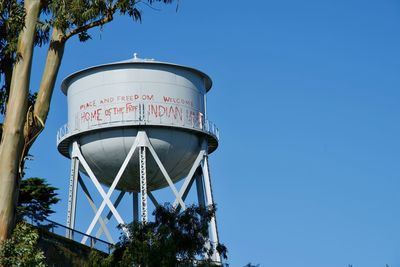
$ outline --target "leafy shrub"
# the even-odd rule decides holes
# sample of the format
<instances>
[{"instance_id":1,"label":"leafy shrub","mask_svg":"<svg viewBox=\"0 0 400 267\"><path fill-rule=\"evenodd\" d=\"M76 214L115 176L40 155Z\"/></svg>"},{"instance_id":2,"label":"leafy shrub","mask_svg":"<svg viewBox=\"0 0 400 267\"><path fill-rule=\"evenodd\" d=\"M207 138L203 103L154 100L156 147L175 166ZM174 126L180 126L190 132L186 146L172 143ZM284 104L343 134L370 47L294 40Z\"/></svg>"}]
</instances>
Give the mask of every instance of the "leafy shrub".
<instances>
[{"instance_id":1,"label":"leafy shrub","mask_svg":"<svg viewBox=\"0 0 400 267\"><path fill-rule=\"evenodd\" d=\"M33 266L42 267L46 266L45 257L42 251L37 247L39 236L38 231L28 224L23 222L21 222L16 225L11 238L4 241L0 244L0 266L14 266L27 267Z\"/></svg>"}]
</instances>

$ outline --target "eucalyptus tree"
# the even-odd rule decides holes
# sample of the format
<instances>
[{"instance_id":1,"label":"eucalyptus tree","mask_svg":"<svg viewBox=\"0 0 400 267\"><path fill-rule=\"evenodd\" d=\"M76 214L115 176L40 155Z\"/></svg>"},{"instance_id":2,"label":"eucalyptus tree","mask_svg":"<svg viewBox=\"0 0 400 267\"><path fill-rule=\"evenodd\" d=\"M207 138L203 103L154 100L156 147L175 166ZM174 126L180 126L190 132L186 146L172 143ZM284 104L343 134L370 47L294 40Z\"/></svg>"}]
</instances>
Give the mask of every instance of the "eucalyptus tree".
<instances>
[{"instance_id":1,"label":"eucalyptus tree","mask_svg":"<svg viewBox=\"0 0 400 267\"><path fill-rule=\"evenodd\" d=\"M10 234L14 225L20 178L23 171L24 160L33 143L44 128L48 114L54 86L67 42L71 37L78 36L80 41L87 41L90 37L88 30L111 22L117 14L130 16L134 21L141 21L141 14L140 5L152 5L156 3L170 4L174 0L46 0L0 0L0 65L1 89L0 98L1 112L5 112L4 119L1 129L0 160L0 240L6 239ZM35 45L48 45L47 57L38 91L30 93L29 87L32 64L32 59Z\"/></svg>"}]
</instances>

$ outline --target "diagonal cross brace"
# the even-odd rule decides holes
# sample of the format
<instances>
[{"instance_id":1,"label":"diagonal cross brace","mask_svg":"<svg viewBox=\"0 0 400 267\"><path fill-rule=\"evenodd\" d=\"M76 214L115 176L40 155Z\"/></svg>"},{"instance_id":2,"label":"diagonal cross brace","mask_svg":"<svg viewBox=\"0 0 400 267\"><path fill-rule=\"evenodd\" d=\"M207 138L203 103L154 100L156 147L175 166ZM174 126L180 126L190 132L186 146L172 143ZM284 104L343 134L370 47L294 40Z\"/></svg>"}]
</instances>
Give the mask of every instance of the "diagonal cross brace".
<instances>
[{"instance_id":1,"label":"diagonal cross brace","mask_svg":"<svg viewBox=\"0 0 400 267\"><path fill-rule=\"evenodd\" d=\"M74 143L73 153L75 152L81 163L84 168L97 189L103 198L103 200L89 227L86 232L86 237L85 235L80 243L85 244L88 238L87 235L90 235L93 229L105 207L107 205L110 209L114 215L119 224L123 225L124 223L120 215L110 200L110 197L119 181L129 162L134 152L138 145L139 140L135 137L135 141L132 146L127 156L117 174L111 186L106 194L104 190L101 186L88 164L82 155L78 146L77 143ZM123 229L125 232L127 231Z\"/></svg>"},{"instance_id":2,"label":"diagonal cross brace","mask_svg":"<svg viewBox=\"0 0 400 267\"><path fill-rule=\"evenodd\" d=\"M184 201L189 191L194 179L194 174L196 170L200 164L206 154L206 150L203 148L199 153L187 176L185 179L184 183L181 188L179 194L180 199ZM179 207L177 206L181 204L181 208L186 209L185 205L183 205L176 199L173 204L174 209Z\"/></svg>"},{"instance_id":3,"label":"diagonal cross brace","mask_svg":"<svg viewBox=\"0 0 400 267\"><path fill-rule=\"evenodd\" d=\"M159 205L158 201L157 200L154 196L151 191L149 191L147 192L148 196L152 202L155 207L158 207Z\"/></svg>"},{"instance_id":4,"label":"diagonal cross brace","mask_svg":"<svg viewBox=\"0 0 400 267\"><path fill-rule=\"evenodd\" d=\"M97 211L97 208L94 202L92 197L82 179L79 174L78 179L78 181L89 203L94 213L98 212ZM99 221L100 225L104 232L109 242L114 243L113 239L111 235L106 226L106 223L100 216Z\"/></svg>"},{"instance_id":5,"label":"diagonal cross brace","mask_svg":"<svg viewBox=\"0 0 400 267\"><path fill-rule=\"evenodd\" d=\"M72 156L78 158L81 164L86 171L88 175L103 198L103 200L92 221L86 232L89 236L93 230L95 225L99 219L106 205L109 207L111 212L115 217L119 224L124 224L124 222L114 205L109 199L112 194L135 151L139 147L147 147L149 150L174 194L176 198L174 204L175 206L179 205L185 209L184 199L191 184L193 183L192 178L195 171L205 153L204 148L200 152L194 164L190 172L190 179L187 178L180 192L176 188L173 182L162 163L150 142L146 132L140 130L130 150L107 193L104 191L93 172L84 158L77 143L73 143ZM88 237L86 236L82 239L81 243L86 243ZM151 195L150 197L153 203L156 203L155 198ZM125 229L123 230L127 233Z\"/></svg>"},{"instance_id":6,"label":"diagonal cross brace","mask_svg":"<svg viewBox=\"0 0 400 267\"><path fill-rule=\"evenodd\" d=\"M119 205L126 192L125 191L121 191L114 203L115 208L118 208ZM111 211L109 211L109 212L105 218L104 220L104 224L107 225L113 215ZM103 232L105 230L101 227L100 227L97 232L95 236L97 238L99 238ZM113 243L115 242L110 242Z\"/></svg>"}]
</instances>

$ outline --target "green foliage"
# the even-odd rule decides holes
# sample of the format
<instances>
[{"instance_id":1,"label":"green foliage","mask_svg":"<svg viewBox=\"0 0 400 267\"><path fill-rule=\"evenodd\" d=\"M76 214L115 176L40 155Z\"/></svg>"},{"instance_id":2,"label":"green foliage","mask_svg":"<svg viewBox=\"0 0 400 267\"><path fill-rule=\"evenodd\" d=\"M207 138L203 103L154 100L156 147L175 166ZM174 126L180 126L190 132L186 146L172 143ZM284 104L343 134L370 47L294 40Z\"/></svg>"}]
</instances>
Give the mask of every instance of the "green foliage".
<instances>
[{"instance_id":1,"label":"green foliage","mask_svg":"<svg viewBox=\"0 0 400 267\"><path fill-rule=\"evenodd\" d=\"M112 255L112 266L191 266L200 259L205 266L211 266L212 262L208 259L212 256L213 246L208 239L208 224L215 213L215 208L211 206L206 208L191 206L182 212L169 206L164 207L160 206L154 211L155 221L146 224L134 223L124 226L128 231L129 237L123 235ZM227 250L224 245L218 244L217 248L223 257L227 258Z\"/></svg>"},{"instance_id":2,"label":"green foliage","mask_svg":"<svg viewBox=\"0 0 400 267\"><path fill-rule=\"evenodd\" d=\"M25 267L36 266L41 267L46 266L45 262L45 258L43 252L39 249L37 247L39 236L38 232L33 227L28 224L22 222L17 224L16 228L14 229L13 234L11 238L6 240L0 244L0 266L16 266Z\"/></svg>"},{"instance_id":3,"label":"green foliage","mask_svg":"<svg viewBox=\"0 0 400 267\"><path fill-rule=\"evenodd\" d=\"M56 197L57 195L56 191L58 189L49 185L45 180L41 178L33 177L21 181L20 190L18 201L18 205L17 210L18 220L22 220L22 218L26 216L30 217L33 221L42 221L51 214L55 212L51 210L51 205L58 203L60 199Z\"/></svg>"},{"instance_id":4,"label":"green foliage","mask_svg":"<svg viewBox=\"0 0 400 267\"><path fill-rule=\"evenodd\" d=\"M83 42L91 39L91 35L86 31L91 28L91 24L99 22L96 26L101 26L113 19L113 16L117 13L130 16L135 21L141 21L142 17L142 12L140 8L140 5L146 4L150 6L159 2L166 4L170 4L174 0L149 0L145 1L131 0L99 0L95 1L89 0L72 0L68 1L49 1L46 7L52 16L49 22L52 26L60 29L67 34L75 31L79 38L79 40Z\"/></svg>"},{"instance_id":5,"label":"green foliage","mask_svg":"<svg viewBox=\"0 0 400 267\"><path fill-rule=\"evenodd\" d=\"M48 9L52 12L52 17L50 23L55 27L59 28L65 32L70 29L77 27L83 26L89 23L102 17L108 13L112 14L110 9L112 6L112 1L98 1L76 0L72 0L68 1L51 1L48 6Z\"/></svg>"},{"instance_id":6,"label":"green foliage","mask_svg":"<svg viewBox=\"0 0 400 267\"><path fill-rule=\"evenodd\" d=\"M0 55L2 60L5 57L11 57L15 52L17 47L17 43L19 34L23 28L24 24L25 14L24 7L20 1L12 0L0 0Z\"/></svg>"},{"instance_id":7,"label":"green foliage","mask_svg":"<svg viewBox=\"0 0 400 267\"><path fill-rule=\"evenodd\" d=\"M104 257L102 254L95 250L92 250L89 255L88 258L87 262L85 263L84 267L106 267L113 266L112 263L112 255L108 257Z\"/></svg>"}]
</instances>

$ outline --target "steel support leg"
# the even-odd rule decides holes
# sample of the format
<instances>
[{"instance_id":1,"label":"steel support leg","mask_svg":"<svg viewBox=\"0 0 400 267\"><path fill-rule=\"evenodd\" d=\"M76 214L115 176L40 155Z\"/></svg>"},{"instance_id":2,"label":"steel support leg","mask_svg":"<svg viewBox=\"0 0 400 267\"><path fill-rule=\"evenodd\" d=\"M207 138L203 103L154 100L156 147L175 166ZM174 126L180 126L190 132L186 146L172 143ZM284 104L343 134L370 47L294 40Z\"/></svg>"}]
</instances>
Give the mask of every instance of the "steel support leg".
<instances>
[{"instance_id":1,"label":"steel support leg","mask_svg":"<svg viewBox=\"0 0 400 267\"><path fill-rule=\"evenodd\" d=\"M139 220L139 194L137 192L133 192L132 194L133 202L133 220L134 222L138 222Z\"/></svg>"},{"instance_id":2,"label":"steel support leg","mask_svg":"<svg viewBox=\"0 0 400 267\"><path fill-rule=\"evenodd\" d=\"M196 184L197 194L199 207L205 208L206 204L205 200L204 183L203 178L200 171L200 174L198 169L195 174Z\"/></svg>"},{"instance_id":3,"label":"steel support leg","mask_svg":"<svg viewBox=\"0 0 400 267\"><path fill-rule=\"evenodd\" d=\"M209 176L208 158L206 155L203 160L203 173L205 189L206 197L207 201L207 205L214 205L212 190L210 175ZM216 246L219 242L218 236L218 232L216 220L216 215L215 215L211 218L210 223L210 240L212 243L214 247L214 252L212 256L212 260L216 262L221 262L221 258L219 254L216 250L215 248Z\"/></svg>"},{"instance_id":4,"label":"steel support leg","mask_svg":"<svg viewBox=\"0 0 400 267\"><path fill-rule=\"evenodd\" d=\"M200 166L196 171L195 176L196 185L198 202L199 207L204 208L206 208L205 192L204 187L204 181L203 174L201 168ZM208 249L210 249L210 246L207 242L205 246ZM206 258L208 258L208 255L205 253L202 255ZM204 220L204 218L201 219Z\"/></svg>"}]
</instances>

